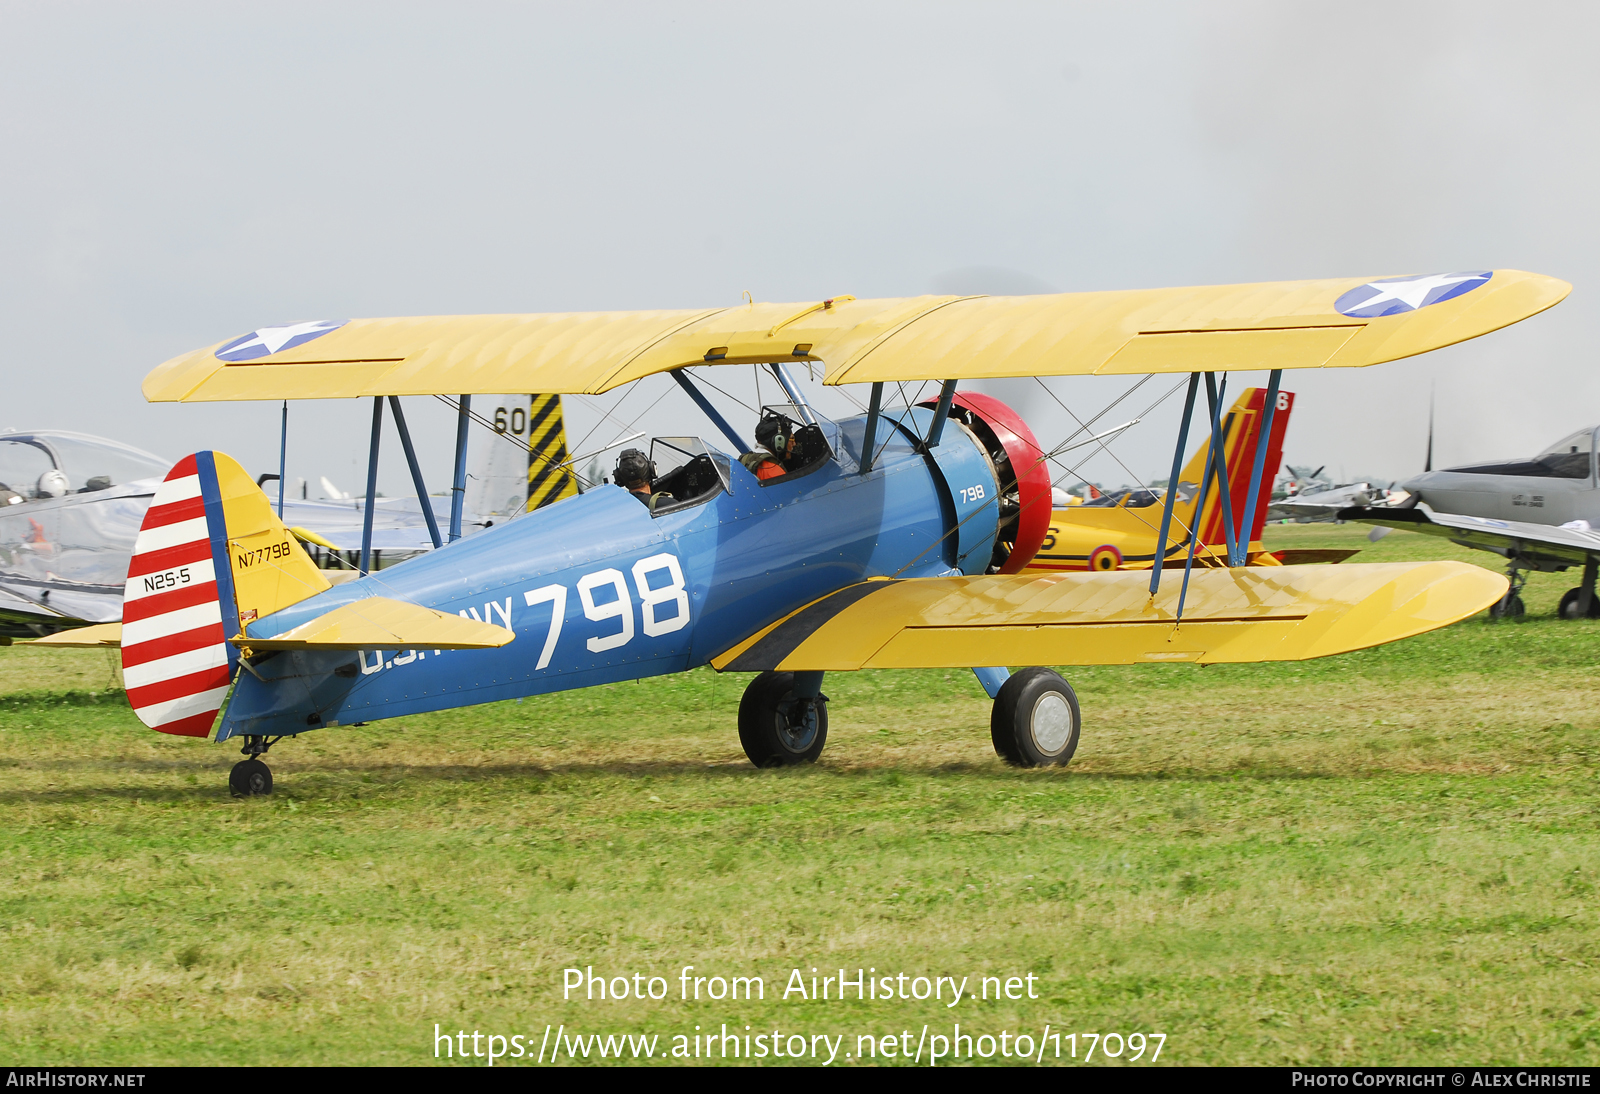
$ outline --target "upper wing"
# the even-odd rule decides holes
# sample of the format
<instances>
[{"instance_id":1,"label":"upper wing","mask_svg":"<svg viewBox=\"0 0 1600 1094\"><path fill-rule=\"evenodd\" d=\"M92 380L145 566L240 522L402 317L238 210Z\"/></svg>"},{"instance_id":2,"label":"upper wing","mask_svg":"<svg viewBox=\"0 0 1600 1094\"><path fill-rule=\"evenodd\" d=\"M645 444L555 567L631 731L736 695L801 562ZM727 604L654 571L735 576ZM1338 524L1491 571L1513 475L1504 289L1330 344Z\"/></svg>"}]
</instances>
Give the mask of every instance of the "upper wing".
<instances>
[{"instance_id":1,"label":"upper wing","mask_svg":"<svg viewBox=\"0 0 1600 1094\"><path fill-rule=\"evenodd\" d=\"M799 671L1003 665L1089 665L1171 661L1234 662L1298 660L1354 650L1436 629L1486 608L1506 593L1507 579L1463 562L1211 569L1192 574L1182 624L1173 623L1180 581L1169 580L1152 602L1146 573L1124 572L1038 576L992 576L870 581L845 588L795 612L711 661L718 671L794 670Z\"/></svg>"},{"instance_id":2,"label":"upper wing","mask_svg":"<svg viewBox=\"0 0 1600 1094\"><path fill-rule=\"evenodd\" d=\"M1562 566L1581 565L1591 556L1600 555L1600 533L1586 532L1547 525L1435 512L1423 503L1408 509L1350 508L1338 512L1338 518L1393 527L1447 538L1464 546L1518 556L1524 559Z\"/></svg>"},{"instance_id":3,"label":"upper wing","mask_svg":"<svg viewBox=\"0 0 1600 1094\"><path fill-rule=\"evenodd\" d=\"M1384 306L1349 301L1397 291L1369 278L1007 297L925 297L867 300L844 297L813 304L756 304L705 310L366 319L270 328L171 359L147 375L142 390L150 401L203 401L511 392L598 393L651 374L709 362L824 361L827 384L898 380L1356 366L1398 359L1475 337L1538 313L1565 298L1571 285L1547 276L1503 269L1451 297L1447 278L1410 279L1394 314L1362 317Z\"/></svg>"}]
</instances>

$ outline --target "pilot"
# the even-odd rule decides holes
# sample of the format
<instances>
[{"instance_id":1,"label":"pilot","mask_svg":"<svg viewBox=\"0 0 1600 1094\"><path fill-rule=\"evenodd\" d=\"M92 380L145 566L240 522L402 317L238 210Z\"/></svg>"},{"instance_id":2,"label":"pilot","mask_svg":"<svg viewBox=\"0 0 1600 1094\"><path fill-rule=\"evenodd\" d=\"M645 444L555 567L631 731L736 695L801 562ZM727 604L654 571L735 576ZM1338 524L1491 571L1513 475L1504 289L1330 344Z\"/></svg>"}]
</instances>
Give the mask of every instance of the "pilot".
<instances>
[{"instance_id":1,"label":"pilot","mask_svg":"<svg viewBox=\"0 0 1600 1094\"><path fill-rule=\"evenodd\" d=\"M791 428L792 423L784 416L776 414L766 414L756 426L755 436L758 443L768 451L757 450L740 456L740 462L763 482L786 474L792 469L788 466L794 455L796 440Z\"/></svg>"},{"instance_id":2,"label":"pilot","mask_svg":"<svg viewBox=\"0 0 1600 1094\"><path fill-rule=\"evenodd\" d=\"M58 469L53 469L43 472L37 483L36 492L39 498L50 498L63 497L71 491L70 482L65 474Z\"/></svg>"},{"instance_id":3,"label":"pilot","mask_svg":"<svg viewBox=\"0 0 1600 1094\"><path fill-rule=\"evenodd\" d=\"M653 513L661 503L675 500L670 493L654 492L654 465L642 451L635 449L625 449L620 456L613 477L614 482L631 493Z\"/></svg>"}]
</instances>

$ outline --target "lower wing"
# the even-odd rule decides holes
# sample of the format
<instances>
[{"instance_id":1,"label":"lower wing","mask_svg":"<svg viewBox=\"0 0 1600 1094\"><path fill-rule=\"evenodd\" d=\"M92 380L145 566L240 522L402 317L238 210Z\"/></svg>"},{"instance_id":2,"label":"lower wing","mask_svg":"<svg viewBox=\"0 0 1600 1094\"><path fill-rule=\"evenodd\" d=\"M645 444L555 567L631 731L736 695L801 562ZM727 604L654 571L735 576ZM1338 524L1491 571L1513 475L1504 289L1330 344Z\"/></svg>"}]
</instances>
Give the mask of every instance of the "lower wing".
<instances>
[{"instance_id":1,"label":"lower wing","mask_svg":"<svg viewBox=\"0 0 1600 1094\"><path fill-rule=\"evenodd\" d=\"M1181 581L1172 574L1152 599L1147 574L1138 572L960 577L867 581L838 591L790 614L712 660L718 671L843 671L870 668L963 667L998 665L1096 665L1182 661L1208 663L1299 660L1355 650L1433 630L1483 610L1505 595L1507 579L1471 564L1442 562L1216 569L1191 574L1182 621L1175 621Z\"/></svg>"}]
</instances>

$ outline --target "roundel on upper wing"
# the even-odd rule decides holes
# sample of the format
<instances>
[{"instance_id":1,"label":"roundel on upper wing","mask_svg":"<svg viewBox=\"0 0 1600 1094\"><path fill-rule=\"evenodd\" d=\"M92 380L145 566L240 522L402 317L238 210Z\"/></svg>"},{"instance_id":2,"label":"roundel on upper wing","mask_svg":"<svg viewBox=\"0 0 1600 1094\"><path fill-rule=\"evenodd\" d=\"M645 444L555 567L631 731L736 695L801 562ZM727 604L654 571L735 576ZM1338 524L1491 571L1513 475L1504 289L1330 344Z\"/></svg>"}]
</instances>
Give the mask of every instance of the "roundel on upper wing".
<instances>
[{"instance_id":1,"label":"roundel on upper wing","mask_svg":"<svg viewBox=\"0 0 1600 1094\"><path fill-rule=\"evenodd\" d=\"M228 362L243 362L271 355L303 344L346 325L349 320L321 320L261 328L226 343L215 352L216 358Z\"/></svg>"},{"instance_id":2,"label":"roundel on upper wing","mask_svg":"<svg viewBox=\"0 0 1600 1094\"><path fill-rule=\"evenodd\" d=\"M1492 271L1463 271L1459 272L1382 279L1366 283L1342 294L1335 303L1335 309L1343 315L1358 318L1373 318L1404 313L1460 296L1487 282L1492 276Z\"/></svg>"}]
</instances>

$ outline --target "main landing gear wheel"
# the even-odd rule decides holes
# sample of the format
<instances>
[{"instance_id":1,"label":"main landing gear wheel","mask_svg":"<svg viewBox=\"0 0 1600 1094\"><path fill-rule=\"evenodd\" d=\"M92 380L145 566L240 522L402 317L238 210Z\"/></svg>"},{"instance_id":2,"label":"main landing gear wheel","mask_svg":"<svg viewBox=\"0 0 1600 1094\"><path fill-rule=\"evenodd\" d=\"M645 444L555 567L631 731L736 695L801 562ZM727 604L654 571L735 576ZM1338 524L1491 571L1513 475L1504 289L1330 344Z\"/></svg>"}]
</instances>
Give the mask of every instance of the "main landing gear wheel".
<instances>
[{"instance_id":1,"label":"main landing gear wheel","mask_svg":"<svg viewBox=\"0 0 1600 1094\"><path fill-rule=\"evenodd\" d=\"M766 671L760 674L748 686L741 700L738 717L740 740L746 754L757 767L789 766L815 761L824 749L828 725L825 696L810 698L795 696L794 673Z\"/></svg>"},{"instance_id":2,"label":"main landing gear wheel","mask_svg":"<svg viewBox=\"0 0 1600 1094\"><path fill-rule=\"evenodd\" d=\"M1558 611L1558 616L1563 619L1576 619L1581 618L1578 606L1581 595L1583 591L1581 587L1576 587L1567 591L1561 599ZM1600 595L1591 595L1587 618L1593 619L1600 618Z\"/></svg>"},{"instance_id":3,"label":"main landing gear wheel","mask_svg":"<svg viewBox=\"0 0 1600 1094\"><path fill-rule=\"evenodd\" d=\"M252 757L236 763L229 774L229 786L233 797L265 796L271 794L273 785L272 775L267 765L260 760Z\"/></svg>"},{"instance_id":4,"label":"main landing gear wheel","mask_svg":"<svg viewBox=\"0 0 1600 1094\"><path fill-rule=\"evenodd\" d=\"M1010 764L1028 767L1064 765L1071 760L1079 741L1081 726L1080 709L1074 691L1059 674L1049 669L1034 667L1020 670L1003 684L993 704L991 718L991 734L996 752Z\"/></svg>"}]
</instances>

